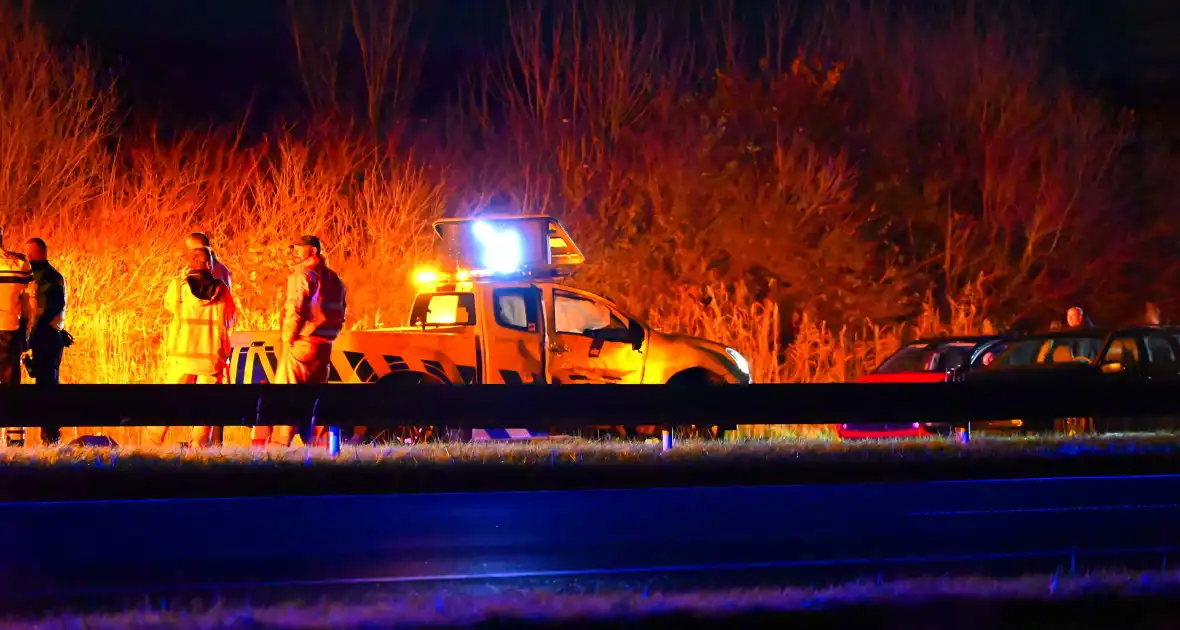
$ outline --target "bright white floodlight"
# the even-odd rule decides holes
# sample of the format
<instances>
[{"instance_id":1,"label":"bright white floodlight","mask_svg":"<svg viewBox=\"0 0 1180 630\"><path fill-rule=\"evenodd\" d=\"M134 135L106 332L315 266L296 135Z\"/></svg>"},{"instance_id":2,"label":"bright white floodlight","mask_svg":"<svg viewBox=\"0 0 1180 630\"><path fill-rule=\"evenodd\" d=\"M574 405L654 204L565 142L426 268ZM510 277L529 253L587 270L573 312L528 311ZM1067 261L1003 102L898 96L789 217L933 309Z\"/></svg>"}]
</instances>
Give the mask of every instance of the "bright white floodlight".
<instances>
[{"instance_id":1,"label":"bright white floodlight","mask_svg":"<svg viewBox=\"0 0 1180 630\"><path fill-rule=\"evenodd\" d=\"M485 269L502 273L514 271L520 267L523 256L523 248L519 234L511 229L498 230L484 222L478 221L472 225L472 232L482 247L482 264Z\"/></svg>"}]
</instances>

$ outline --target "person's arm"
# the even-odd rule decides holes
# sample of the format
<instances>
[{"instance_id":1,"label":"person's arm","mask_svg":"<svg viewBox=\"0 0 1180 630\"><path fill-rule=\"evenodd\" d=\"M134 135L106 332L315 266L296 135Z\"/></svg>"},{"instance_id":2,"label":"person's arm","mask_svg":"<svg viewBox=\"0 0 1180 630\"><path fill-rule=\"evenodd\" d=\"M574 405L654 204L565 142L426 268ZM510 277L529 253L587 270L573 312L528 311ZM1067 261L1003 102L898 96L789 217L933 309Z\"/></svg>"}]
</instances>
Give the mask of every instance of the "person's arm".
<instances>
[{"instance_id":1,"label":"person's arm","mask_svg":"<svg viewBox=\"0 0 1180 630\"><path fill-rule=\"evenodd\" d=\"M44 300L45 304L40 304L41 315L35 325L34 331L41 327L51 328L55 319L64 314L66 303L66 290L64 280L59 274L55 274L51 277L47 277L46 289L38 295L38 300Z\"/></svg>"},{"instance_id":2,"label":"person's arm","mask_svg":"<svg viewBox=\"0 0 1180 630\"><path fill-rule=\"evenodd\" d=\"M179 288L180 280L174 280L169 283L167 288L164 303L165 310L172 314L172 317L168 327L168 333L165 342L165 355L172 355L173 345L178 336L180 321L180 297Z\"/></svg>"},{"instance_id":3,"label":"person's arm","mask_svg":"<svg viewBox=\"0 0 1180 630\"><path fill-rule=\"evenodd\" d=\"M227 329L232 329L236 321L237 309L236 302L231 291L226 284L225 301L225 325Z\"/></svg>"},{"instance_id":4,"label":"person's arm","mask_svg":"<svg viewBox=\"0 0 1180 630\"><path fill-rule=\"evenodd\" d=\"M307 271L301 271L290 276L288 280L287 292L281 329L281 340L283 349L288 348L293 344L305 322L303 316L312 293L310 279Z\"/></svg>"},{"instance_id":5,"label":"person's arm","mask_svg":"<svg viewBox=\"0 0 1180 630\"><path fill-rule=\"evenodd\" d=\"M38 300L37 295L37 283L32 280L32 270L29 262L22 259L20 266L20 276L30 279L21 293L19 299L23 324L22 328L27 342L36 324L36 316Z\"/></svg>"}]
</instances>

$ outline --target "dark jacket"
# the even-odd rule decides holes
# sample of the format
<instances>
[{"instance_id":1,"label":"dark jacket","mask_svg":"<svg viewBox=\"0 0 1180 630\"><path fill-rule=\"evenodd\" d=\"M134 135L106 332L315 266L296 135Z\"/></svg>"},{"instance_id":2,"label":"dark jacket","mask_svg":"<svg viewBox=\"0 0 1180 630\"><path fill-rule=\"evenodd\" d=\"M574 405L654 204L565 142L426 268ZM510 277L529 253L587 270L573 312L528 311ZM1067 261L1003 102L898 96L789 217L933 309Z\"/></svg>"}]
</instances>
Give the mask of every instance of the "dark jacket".
<instances>
[{"instance_id":1,"label":"dark jacket","mask_svg":"<svg viewBox=\"0 0 1180 630\"><path fill-rule=\"evenodd\" d=\"M31 261L33 282L36 286L36 308L32 332L34 333L40 329L49 329L62 330L64 326L67 303L67 290L64 278L48 261Z\"/></svg>"}]
</instances>

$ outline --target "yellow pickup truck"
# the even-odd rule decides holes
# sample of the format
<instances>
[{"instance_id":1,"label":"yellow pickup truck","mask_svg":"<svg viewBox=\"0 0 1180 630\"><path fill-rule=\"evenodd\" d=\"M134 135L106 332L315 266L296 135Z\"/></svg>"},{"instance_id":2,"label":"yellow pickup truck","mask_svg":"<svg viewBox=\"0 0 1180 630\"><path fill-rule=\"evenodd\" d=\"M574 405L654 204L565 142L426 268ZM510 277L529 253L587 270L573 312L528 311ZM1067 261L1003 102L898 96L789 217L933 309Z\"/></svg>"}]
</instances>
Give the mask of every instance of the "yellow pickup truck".
<instances>
[{"instance_id":1,"label":"yellow pickup truck","mask_svg":"<svg viewBox=\"0 0 1180 630\"><path fill-rule=\"evenodd\" d=\"M542 215L439 220L433 226L441 240L442 264L417 270L414 280L419 289L405 326L342 333L334 345L329 382L374 383L390 386L508 384L664 384L690 387L751 383L749 364L736 350L704 339L655 331L605 298L563 283L570 271L586 259L558 219ZM278 331L234 333L230 372L231 383L265 383L273 380L277 361ZM458 434L458 439L506 439L539 437L525 430L474 430ZM385 437L409 440L438 435L434 427L405 427ZM732 426L717 426L694 431L703 437L714 437ZM622 435L648 430L604 425ZM365 434L359 428L353 439Z\"/></svg>"}]
</instances>

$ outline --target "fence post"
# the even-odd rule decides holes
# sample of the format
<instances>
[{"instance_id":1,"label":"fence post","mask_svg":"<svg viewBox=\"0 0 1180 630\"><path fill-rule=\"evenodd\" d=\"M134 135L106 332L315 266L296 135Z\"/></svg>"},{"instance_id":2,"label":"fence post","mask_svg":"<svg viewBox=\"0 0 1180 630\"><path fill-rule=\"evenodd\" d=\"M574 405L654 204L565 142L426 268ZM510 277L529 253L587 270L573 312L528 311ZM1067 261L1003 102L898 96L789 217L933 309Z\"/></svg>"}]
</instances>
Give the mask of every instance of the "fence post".
<instances>
[{"instance_id":1,"label":"fence post","mask_svg":"<svg viewBox=\"0 0 1180 630\"><path fill-rule=\"evenodd\" d=\"M673 446L673 436L671 427L662 427L662 451L666 452L671 450Z\"/></svg>"},{"instance_id":2,"label":"fence post","mask_svg":"<svg viewBox=\"0 0 1180 630\"><path fill-rule=\"evenodd\" d=\"M338 456L340 452L340 444L341 430L340 426L333 425L329 425L328 430L329 437L328 444L328 448L329 456L334 458Z\"/></svg>"}]
</instances>

